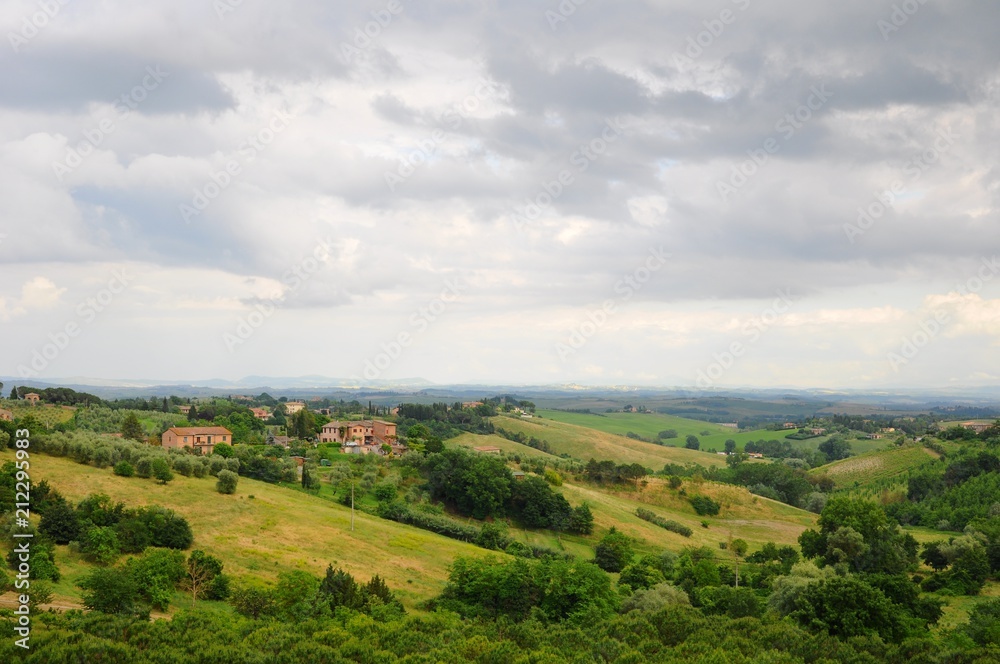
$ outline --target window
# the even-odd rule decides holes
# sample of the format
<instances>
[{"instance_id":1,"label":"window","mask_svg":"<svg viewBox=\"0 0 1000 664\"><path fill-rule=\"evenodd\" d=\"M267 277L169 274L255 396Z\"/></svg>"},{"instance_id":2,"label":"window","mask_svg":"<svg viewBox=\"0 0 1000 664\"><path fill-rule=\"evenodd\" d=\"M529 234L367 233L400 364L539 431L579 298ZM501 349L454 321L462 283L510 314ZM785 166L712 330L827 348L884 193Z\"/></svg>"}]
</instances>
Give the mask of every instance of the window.
<instances>
[{"instance_id":1,"label":"window","mask_svg":"<svg viewBox=\"0 0 1000 664\"><path fill-rule=\"evenodd\" d=\"M186 436L183 437L183 442L187 443L188 441L188 437Z\"/></svg>"}]
</instances>

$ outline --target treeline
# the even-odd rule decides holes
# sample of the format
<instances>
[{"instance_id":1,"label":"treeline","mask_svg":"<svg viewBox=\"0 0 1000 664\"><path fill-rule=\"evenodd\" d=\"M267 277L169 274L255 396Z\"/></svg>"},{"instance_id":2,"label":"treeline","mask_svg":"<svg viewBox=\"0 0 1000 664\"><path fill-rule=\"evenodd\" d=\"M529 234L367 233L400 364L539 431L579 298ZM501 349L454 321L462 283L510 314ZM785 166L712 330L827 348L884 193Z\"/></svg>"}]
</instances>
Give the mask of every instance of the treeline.
<instances>
[{"instance_id":1,"label":"treeline","mask_svg":"<svg viewBox=\"0 0 1000 664\"><path fill-rule=\"evenodd\" d=\"M435 403L430 405L420 404L400 404L398 412L398 427L404 431L416 424L421 424L427 427L431 433L443 439L455 437L462 431L486 435L494 433L494 427L488 418L496 414L496 406L487 403L471 408L464 408L460 402L450 405L446 403Z\"/></svg>"},{"instance_id":2,"label":"treeline","mask_svg":"<svg viewBox=\"0 0 1000 664\"><path fill-rule=\"evenodd\" d=\"M599 484L623 484L637 481L651 474L650 470L638 463L628 464L618 464L610 460L598 461L594 459L590 459L584 468L584 477L589 481Z\"/></svg>"},{"instance_id":3,"label":"treeline","mask_svg":"<svg viewBox=\"0 0 1000 664\"><path fill-rule=\"evenodd\" d=\"M544 440L539 439L534 436L527 436L522 432L510 432L500 427L495 427L495 433L508 440L519 443L546 453L554 454L548 442Z\"/></svg>"},{"instance_id":4,"label":"treeline","mask_svg":"<svg viewBox=\"0 0 1000 664\"><path fill-rule=\"evenodd\" d=\"M23 399L24 395L31 393L37 393L41 400L50 404L70 406L87 405L104 405L105 401L94 395L64 387L38 388L27 386L11 387L10 399Z\"/></svg>"}]
</instances>

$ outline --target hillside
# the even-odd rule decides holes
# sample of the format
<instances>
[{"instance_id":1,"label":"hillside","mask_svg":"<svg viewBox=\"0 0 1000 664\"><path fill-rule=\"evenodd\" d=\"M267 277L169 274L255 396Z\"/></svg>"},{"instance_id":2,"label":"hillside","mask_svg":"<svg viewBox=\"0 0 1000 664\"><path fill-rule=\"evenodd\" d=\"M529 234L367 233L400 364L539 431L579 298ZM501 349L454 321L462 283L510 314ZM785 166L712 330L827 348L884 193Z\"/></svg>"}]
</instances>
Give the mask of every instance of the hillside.
<instances>
[{"instance_id":1,"label":"hillside","mask_svg":"<svg viewBox=\"0 0 1000 664\"><path fill-rule=\"evenodd\" d=\"M187 518L195 534L194 546L225 560L226 572L236 577L251 576L274 579L280 570L301 569L319 575L330 562L365 580L378 573L409 607L441 592L449 564L456 555L486 555L486 551L475 546L357 512L354 532L350 531L351 509L297 491L241 477L236 495L224 496L215 491L215 478L196 479L178 475L166 486L145 479L116 477L109 468L102 470L67 459L38 454L32 457L32 477L36 483L44 479L74 502L94 493L104 493L131 506L162 505ZM57 598L73 599L79 596L73 583L87 571L80 563L66 567L63 562L75 560L60 546L57 561L66 574L56 588ZM13 451L0 452L0 464L13 459Z\"/></svg>"},{"instance_id":2,"label":"hillside","mask_svg":"<svg viewBox=\"0 0 1000 664\"><path fill-rule=\"evenodd\" d=\"M564 454L585 461L591 458L613 460L619 463L638 463L658 471L667 463L682 464L693 463L708 467L725 465L724 457L706 452L668 446L662 446L582 426L540 418L525 419L499 415L492 420L495 426L514 433L521 433L546 441L555 454Z\"/></svg>"},{"instance_id":3,"label":"hillside","mask_svg":"<svg viewBox=\"0 0 1000 664\"><path fill-rule=\"evenodd\" d=\"M891 485L904 483L909 472L937 458L933 452L921 446L912 444L900 447L891 447L843 459L811 470L810 474L826 475L833 479L837 489L861 490L872 490L886 488Z\"/></svg>"}]
</instances>

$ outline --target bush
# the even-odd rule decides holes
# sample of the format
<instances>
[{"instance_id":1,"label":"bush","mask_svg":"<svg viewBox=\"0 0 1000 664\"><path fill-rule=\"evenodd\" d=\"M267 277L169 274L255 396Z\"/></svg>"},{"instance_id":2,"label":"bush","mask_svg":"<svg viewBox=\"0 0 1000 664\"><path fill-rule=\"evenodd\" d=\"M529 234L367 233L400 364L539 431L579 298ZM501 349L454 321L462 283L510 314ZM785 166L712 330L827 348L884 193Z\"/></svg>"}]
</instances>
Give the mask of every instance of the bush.
<instances>
[{"instance_id":1,"label":"bush","mask_svg":"<svg viewBox=\"0 0 1000 664\"><path fill-rule=\"evenodd\" d=\"M595 548L595 557L594 562L602 569L608 572L621 572L633 558L632 540L626 535L617 531L613 526L610 531L605 535Z\"/></svg>"},{"instance_id":2,"label":"bush","mask_svg":"<svg viewBox=\"0 0 1000 664\"><path fill-rule=\"evenodd\" d=\"M705 516L714 516L718 514L721 507L719 503L706 496L695 496L688 499L698 515Z\"/></svg>"},{"instance_id":3,"label":"bush","mask_svg":"<svg viewBox=\"0 0 1000 664\"><path fill-rule=\"evenodd\" d=\"M187 477L191 476L193 472L193 465L190 457L186 456L178 456L173 463L173 469L180 474Z\"/></svg>"},{"instance_id":4,"label":"bush","mask_svg":"<svg viewBox=\"0 0 1000 664\"><path fill-rule=\"evenodd\" d=\"M168 484L174 477L169 464L165 458L161 457L158 457L153 460L151 465L152 475L160 484Z\"/></svg>"},{"instance_id":5,"label":"bush","mask_svg":"<svg viewBox=\"0 0 1000 664\"><path fill-rule=\"evenodd\" d=\"M236 491L239 478L237 474L229 470L221 470L218 474L217 478L216 488L219 493L226 494L234 494Z\"/></svg>"},{"instance_id":6,"label":"bush","mask_svg":"<svg viewBox=\"0 0 1000 664\"><path fill-rule=\"evenodd\" d=\"M141 457L135 461L135 472L138 477L144 478L148 478L152 477L152 459L149 457Z\"/></svg>"},{"instance_id":7,"label":"bush","mask_svg":"<svg viewBox=\"0 0 1000 664\"><path fill-rule=\"evenodd\" d=\"M83 589L82 598L83 603L86 608L104 613L131 616L148 616L148 611L143 610L139 604L139 589L135 581L130 575L124 574L119 570L107 569L97 569L81 580L78 585Z\"/></svg>"},{"instance_id":8,"label":"bush","mask_svg":"<svg viewBox=\"0 0 1000 664\"><path fill-rule=\"evenodd\" d=\"M395 500L397 493L397 487L395 483L386 481L375 485L373 492L376 499L381 502L389 502Z\"/></svg>"},{"instance_id":9,"label":"bush","mask_svg":"<svg viewBox=\"0 0 1000 664\"><path fill-rule=\"evenodd\" d=\"M123 477L132 477L135 473L135 469L133 465L127 461L123 460L114 466L113 471L115 475Z\"/></svg>"},{"instance_id":10,"label":"bush","mask_svg":"<svg viewBox=\"0 0 1000 664\"><path fill-rule=\"evenodd\" d=\"M217 476L220 471L227 469L227 462L225 458L219 457L213 457L210 461L210 474L213 476Z\"/></svg>"},{"instance_id":11,"label":"bush","mask_svg":"<svg viewBox=\"0 0 1000 664\"><path fill-rule=\"evenodd\" d=\"M678 522L661 517L649 510L642 508L637 508L636 512L636 516L672 532L679 534L685 537L690 537L693 533L692 529Z\"/></svg>"}]
</instances>

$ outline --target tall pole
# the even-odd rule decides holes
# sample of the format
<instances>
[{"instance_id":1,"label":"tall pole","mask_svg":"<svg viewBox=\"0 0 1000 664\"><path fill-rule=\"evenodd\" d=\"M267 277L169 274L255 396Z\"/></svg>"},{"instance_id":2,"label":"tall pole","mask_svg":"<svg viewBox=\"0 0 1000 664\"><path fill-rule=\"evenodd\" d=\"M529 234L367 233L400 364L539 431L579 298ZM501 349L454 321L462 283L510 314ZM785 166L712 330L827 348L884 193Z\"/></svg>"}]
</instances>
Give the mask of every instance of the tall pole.
<instances>
[{"instance_id":1,"label":"tall pole","mask_svg":"<svg viewBox=\"0 0 1000 664\"><path fill-rule=\"evenodd\" d=\"M351 496L351 531L354 532L354 482L352 479Z\"/></svg>"}]
</instances>

